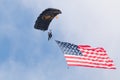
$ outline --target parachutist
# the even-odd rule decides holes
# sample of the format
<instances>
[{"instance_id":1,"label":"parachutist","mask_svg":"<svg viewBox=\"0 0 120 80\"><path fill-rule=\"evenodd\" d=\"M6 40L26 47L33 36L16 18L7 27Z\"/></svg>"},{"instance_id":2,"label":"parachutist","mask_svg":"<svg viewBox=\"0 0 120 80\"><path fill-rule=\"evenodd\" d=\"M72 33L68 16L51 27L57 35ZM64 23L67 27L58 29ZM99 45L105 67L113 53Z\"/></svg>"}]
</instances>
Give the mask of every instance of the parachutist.
<instances>
[{"instance_id":1,"label":"parachutist","mask_svg":"<svg viewBox=\"0 0 120 80\"><path fill-rule=\"evenodd\" d=\"M52 20L56 17L57 17L57 15L62 13L61 10L53 8L48 8L46 9L38 16L36 22L35 20L34 28L39 30L46 31L49 29L49 26ZM48 39L49 41L52 37L52 33L51 30L49 30L48 35Z\"/></svg>"},{"instance_id":2,"label":"parachutist","mask_svg":"<svg viewBox=\"0 0 120 80\"><path fill-rule=\"evenodd\" d=\"M52 37L52 33L51 29L48 33L48 39L49 41Z\"/></svg>"}]
</instances>

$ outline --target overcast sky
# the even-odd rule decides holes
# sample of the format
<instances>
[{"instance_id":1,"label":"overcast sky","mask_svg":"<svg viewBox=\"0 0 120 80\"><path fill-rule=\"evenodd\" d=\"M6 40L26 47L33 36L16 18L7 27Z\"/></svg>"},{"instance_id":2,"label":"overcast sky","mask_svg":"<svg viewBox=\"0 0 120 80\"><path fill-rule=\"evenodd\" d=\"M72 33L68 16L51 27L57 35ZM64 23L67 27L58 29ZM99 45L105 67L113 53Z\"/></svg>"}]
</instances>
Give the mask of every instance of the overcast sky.
<instances>
[{"instance_id":1,"label":"overcast sky","mask_svg":"<svg viewBox=\"0 0 120 80\"><path fill-rule=\"evenodd\" d=\"M0 80L120 80L120 44L120 1L118 0L0 0ZM115 64L117 69L116 70L100 69L81 67L67 67L63 54L60 49L57 45L54 40L58 40L72 43L77 44L86 44L90 45L94 47L104 47L108 54L111 59L113 59L114 63ZM63 14L60 14L58 19L54 19L51 23L50 25L50 29L52 29L53 35L53 36L52 40L48 41L47 38L47 31L43 32L39 30L34 29L34 25L35 21L40 13L45 9L50 7L51 8L56 8L61 10Z\"/></svg>"}]
</instances>

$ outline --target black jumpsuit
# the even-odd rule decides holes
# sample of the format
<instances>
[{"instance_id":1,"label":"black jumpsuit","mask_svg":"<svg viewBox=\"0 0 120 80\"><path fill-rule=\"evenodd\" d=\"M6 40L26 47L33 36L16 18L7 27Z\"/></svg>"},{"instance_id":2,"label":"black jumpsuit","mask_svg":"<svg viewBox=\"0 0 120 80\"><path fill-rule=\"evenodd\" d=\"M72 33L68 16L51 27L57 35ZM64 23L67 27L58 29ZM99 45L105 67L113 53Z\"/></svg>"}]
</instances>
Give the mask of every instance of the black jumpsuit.
<instances>
[{"instance_id":1,"label":"black jumpsuit","mask_svg":"<svg viewBox=\"0 0 120 80\"><path fill-rule=\"evenodd\" d=\"M52 32L50 32L52 31L48 32L48 39L49 41L52 37Z\"/></svg>"}]
</instances>

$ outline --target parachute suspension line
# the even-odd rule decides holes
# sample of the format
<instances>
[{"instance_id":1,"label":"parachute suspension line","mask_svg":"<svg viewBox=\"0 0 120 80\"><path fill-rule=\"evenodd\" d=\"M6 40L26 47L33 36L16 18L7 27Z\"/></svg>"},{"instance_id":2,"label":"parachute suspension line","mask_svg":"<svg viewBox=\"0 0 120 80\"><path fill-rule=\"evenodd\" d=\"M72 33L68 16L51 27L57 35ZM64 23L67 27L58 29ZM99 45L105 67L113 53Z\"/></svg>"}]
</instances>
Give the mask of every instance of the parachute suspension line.
<instances>
[{"instance_id":1,"label":"parachute suspension line","mask_svg":"<svg viewBox=\"0 0 120 80\"><path fill-rule=\"evenodd\" d=\"M67 69L69 69L69 66L67 66Z\"/></svg>"},{"instance_id":2,"label":"parachute suspension line","mask_svg":"<svg viewBox=\"0 0 120 80\"><path fill-rule=\"evenodd\" d=\"M64 50L63 52L62 48L60 48L57 40L55 40L55 41L62 52L64 55ZM69 67L66 62L67 69L69 69Z\"/></svg>"},{"instance_id":3,"label":"parachute suspension line","mask_svg":"<svg viewBox=\"0 0 120 80\"><path fill-rule=\"evenodd\" d=\"M57 14L55 17L57 20L59 18Z\"/></svg>"}]
</instances>

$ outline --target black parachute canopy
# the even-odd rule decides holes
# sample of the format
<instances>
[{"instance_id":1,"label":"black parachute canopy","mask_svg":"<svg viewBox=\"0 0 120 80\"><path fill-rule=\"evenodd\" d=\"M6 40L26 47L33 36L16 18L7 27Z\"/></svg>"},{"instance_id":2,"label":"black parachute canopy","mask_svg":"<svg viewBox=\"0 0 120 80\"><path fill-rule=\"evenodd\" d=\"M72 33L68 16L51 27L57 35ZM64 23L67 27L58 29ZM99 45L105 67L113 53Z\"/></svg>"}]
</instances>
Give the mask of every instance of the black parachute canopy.
<instances>
[{"instance_id":1,"label":"black parachute canopy","mask_svg":"<svg viewBox=\"0 0 120 80\"><path fill-rule=\"evenodd\" d=\"M63 13L58 9L52 8L48 8L46 9L38 16L34 26L35 29L44 30L42 31L48 30L49 25L53 18L59 14Z\"/></svg>"}]
</instances>

